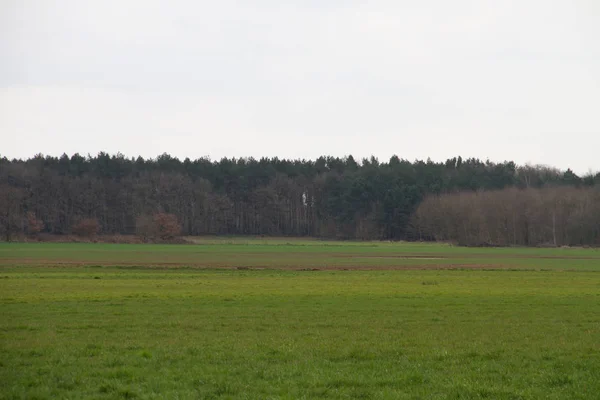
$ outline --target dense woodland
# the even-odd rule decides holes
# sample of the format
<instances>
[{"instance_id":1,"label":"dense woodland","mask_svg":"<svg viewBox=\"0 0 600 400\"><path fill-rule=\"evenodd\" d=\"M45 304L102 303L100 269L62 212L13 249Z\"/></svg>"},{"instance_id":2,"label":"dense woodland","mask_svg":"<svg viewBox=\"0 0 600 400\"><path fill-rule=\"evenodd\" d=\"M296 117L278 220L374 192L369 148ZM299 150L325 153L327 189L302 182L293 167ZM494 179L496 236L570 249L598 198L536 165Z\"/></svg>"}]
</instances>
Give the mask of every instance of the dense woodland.
<instances>
[{"instance_id":1,"label":"dense woodland","mask_svg":"<svg viewBox=\"0 0 600 400\"><path fill-rule=\"evenodd\" d=\"M598 203L599 173L580 177L569 170L565 171L539 166L518 166L513 162L496 163L474 159L453 158L443 162L403 160L395 156L385 163L373 158L357 161L351 156L342 158L321 157L316 160L284 160L276 158L245 158L214 161L204 158L183 161L165 154L154 159L132 158L101 153L96 156L65 155L58 157L38 155L27 160L10 160L0 157L0 231L5 240L25 235L48 234L140 234L150 224L177 225L183 235L266 235L399 240L455 240L468 244L517 244L522 245L591 243L598 240L598 208L589 205ZM585 233L573 232L580 220L596 226ZM493 218L501 205L512 208ZM533 214L540 207L548 211L542 215ZM547 228L550 215L554 229ZM560 209L568 203L569 211ZM496 207L486 209L488 202Z\"/></svg>"}]
</instances>

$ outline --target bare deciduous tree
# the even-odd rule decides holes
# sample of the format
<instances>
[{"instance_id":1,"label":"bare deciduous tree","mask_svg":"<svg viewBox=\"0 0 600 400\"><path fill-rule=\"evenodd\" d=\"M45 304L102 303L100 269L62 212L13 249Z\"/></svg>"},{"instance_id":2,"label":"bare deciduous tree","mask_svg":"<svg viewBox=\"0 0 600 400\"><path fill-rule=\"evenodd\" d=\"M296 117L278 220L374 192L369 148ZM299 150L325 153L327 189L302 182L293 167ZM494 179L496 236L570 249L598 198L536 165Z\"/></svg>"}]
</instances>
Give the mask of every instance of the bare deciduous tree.
<instances>
[{"instance_id":1,"label":"bare deciduous tree","mask_svg":"<svg viewBox=\"0 0 600 400\"><path fill-rule=\"evenodd\" d=\"M41 232L43 230L44 226L43 221L37 218L34 212L29 211L26 216L27 220L27 231L29 235L33 235L34 236Z\"/></svg>"},{"instance_id":2,"label":"bare deciduous tree","mask_svg":"<svg viewBox=\"0 0 600 400\"><path fill-rule=\"evenodd\" d=\"M86 237L90 238L96 236L100 230L100 226L98 220L94 218L85 218L80 220L75 224L74 224L72 228L72 232L77 235L82 237Z\"/></svg>"},{"instance_id":3,"label":"bare deciduous tree","mask_svg":"<svg viewBox=\"0 0 600 400\"><path fill-rule=\"evenodd\" d=\"M460 244L473 246L490 245L556 246L571 245L600 244L600 191L596 188L556 187L550 188L522 190L511 188L500 191L470 192L427 197L416 210L412 222L413 228L423 238L444 241L454 241Z\"/></svg>"}]
</instances>

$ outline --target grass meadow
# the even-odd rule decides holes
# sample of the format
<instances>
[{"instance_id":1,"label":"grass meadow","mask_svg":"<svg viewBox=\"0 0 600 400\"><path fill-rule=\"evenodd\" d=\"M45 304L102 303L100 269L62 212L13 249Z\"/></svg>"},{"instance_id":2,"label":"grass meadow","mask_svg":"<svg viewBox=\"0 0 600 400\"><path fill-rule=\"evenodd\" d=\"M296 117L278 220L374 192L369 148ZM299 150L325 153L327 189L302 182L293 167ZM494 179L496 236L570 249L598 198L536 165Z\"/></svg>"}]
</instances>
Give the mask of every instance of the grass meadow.
<instances>
[{"instance_id":1,"label":"grass meadow","mask_svg":"<svg viewBox=\"0 0 600 400\"><path fill-rule=\"evenodd\" d=\"M591 249L473 249L431 244L325 242L316 240L215 238L198 240L191 245L143 245L0 243L0 399L564 399L598 399L600 391L600 251Z\"/></svg>"}]
</instances>

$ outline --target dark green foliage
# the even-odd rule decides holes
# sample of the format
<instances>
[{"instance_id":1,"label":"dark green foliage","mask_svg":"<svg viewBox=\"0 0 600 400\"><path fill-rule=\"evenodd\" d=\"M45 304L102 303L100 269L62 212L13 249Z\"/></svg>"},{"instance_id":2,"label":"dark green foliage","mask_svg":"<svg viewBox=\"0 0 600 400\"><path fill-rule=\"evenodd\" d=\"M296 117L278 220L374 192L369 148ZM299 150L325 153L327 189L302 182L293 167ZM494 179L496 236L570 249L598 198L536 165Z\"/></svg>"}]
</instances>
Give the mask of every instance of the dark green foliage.
<instances>
[{"instance_id":1,"label":"dark green foliage","mask_svg":"<svg viewBox=\"0 0 600 400\"><path fill-rule=\"evenodd\" d=\"M569 170L564 172L544 167L517 167L514 162L496 163L474 159L453 158L439 164L430 160L409 162L396 156L384 163L373 157L358 162L352 157L321 157L316 160L289 160L274 158L236 158L214 161L204 158L181 161L165 153L155 159L127 158L121 154L111 155L101 152L96 157L78 155L55 157L39 155L27 160L0 159L0 186L5 195L0 199L1 232L6 239L27 231L27 212L38 217L43 225L43 233L61 234L70 233L77 222L86 219L98 219L100 231L106 234L134 234L139 216L161 213L173 214L181 224L183 235L224 234L248 234L373 239L415 239L413 230L409 229L411 216L425 195L468 191L501 189L507 187L541 187L547 185L595 185L600 176L587 176L582 179Z\"/></svg>"}]
</instances>

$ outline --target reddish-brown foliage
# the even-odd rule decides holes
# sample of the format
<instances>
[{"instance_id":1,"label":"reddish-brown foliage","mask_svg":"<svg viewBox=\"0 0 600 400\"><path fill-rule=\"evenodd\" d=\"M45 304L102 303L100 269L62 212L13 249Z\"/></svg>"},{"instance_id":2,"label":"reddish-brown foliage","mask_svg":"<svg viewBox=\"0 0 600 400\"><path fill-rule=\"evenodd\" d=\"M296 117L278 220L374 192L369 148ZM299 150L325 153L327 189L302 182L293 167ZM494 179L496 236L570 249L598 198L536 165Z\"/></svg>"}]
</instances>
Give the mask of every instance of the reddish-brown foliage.
<instances>
[{"instance_id":1,"label":"reddish-brown foliage","mask_svg":"<svg viewBox=\"0 0 600 400\"><path fill-rule=\"evenodd\" d=\"M163 240L167 240L172 239L178 236L181 232L181 227L175 215L166 213L156 213L153 218L159 238Z\"/></svg>"},{"instance_id":2,"label":"reddish-brown foliage","mask_svg":"<svg viewBox=\"0 0 600 400\"><path fill-rule=\"evenodd\" d=\"M44 227L43 221L37 218L35 214L31 211L27 213L27 229L29 234L32 235L36 235L42 231Z\"/></svg>"},{"instance_id":3,"label":"reddish-brown foliage","mask_svg":"<svg viewBox=\"0 0 600 400\"><path fill-rule=\"evenodd\" d=\"M88 237L93 237L99 233L100 227L98 220L94 218L84 218L72 226L73 233L79 236Z\"/></svg>"},{"instance_id":4,"label":"reddish-brown foliage","mask_svg":"<svg viewBox=\"0 0 600 400\"><path fill-rule=\"evenodd\" d=\"M145 240L152 239L171 240L180 235L181 231L181 226L178 221L176 216L174 214L164 213L158 213L151 216L143 215L137 218L136 223L136 233Z\"/></svg>"}]
</instances>

